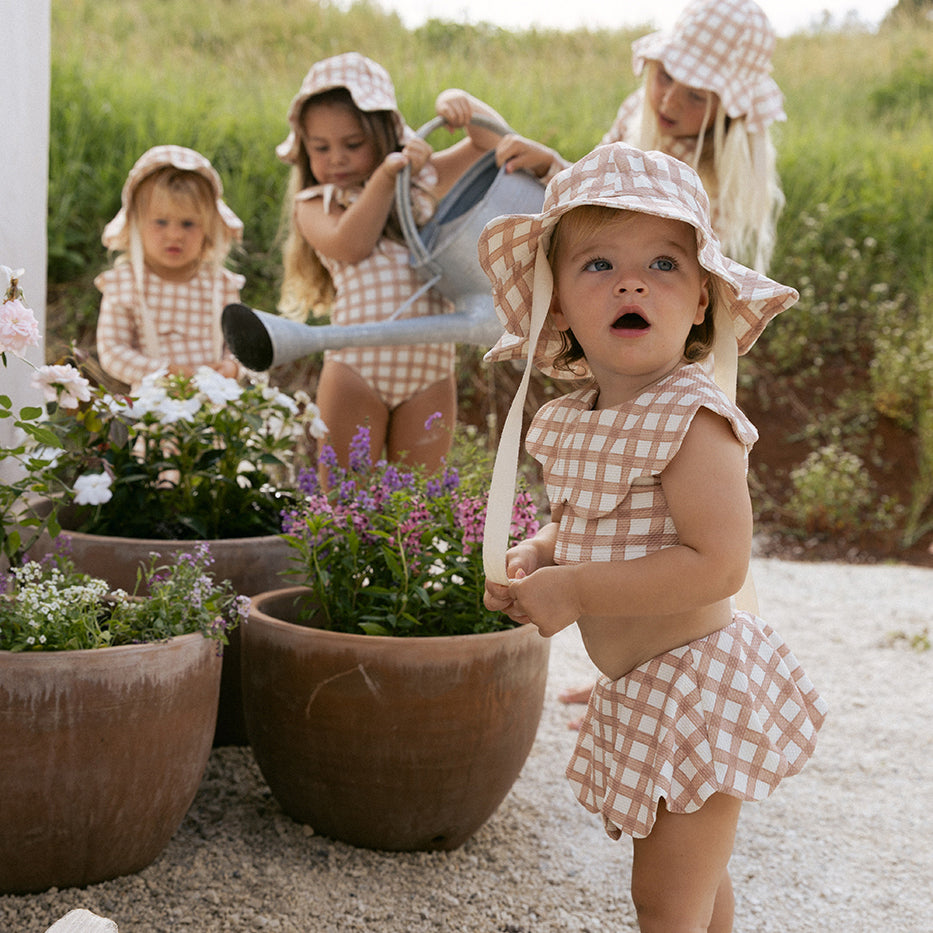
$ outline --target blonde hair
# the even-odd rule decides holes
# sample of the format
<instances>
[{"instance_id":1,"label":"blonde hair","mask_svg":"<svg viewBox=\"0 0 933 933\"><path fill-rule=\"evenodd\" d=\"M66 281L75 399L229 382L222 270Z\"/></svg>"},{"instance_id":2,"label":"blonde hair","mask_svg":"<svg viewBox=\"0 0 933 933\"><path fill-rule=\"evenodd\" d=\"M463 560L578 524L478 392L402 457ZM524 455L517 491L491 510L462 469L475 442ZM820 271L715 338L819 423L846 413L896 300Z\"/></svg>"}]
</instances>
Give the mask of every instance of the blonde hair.
<instances>
[{"instance_id":1,"label":"blonde hair","mask_svg":"<svg viewBox=\"0 0 933 933\"><path fill-rule=\"evenodd\" d=\"M298 153L291 170L285 199L281 226L287 230L283 246L283 278L278 309L283 316L303 321L308 315L323 316L328 313L336 295L332 279L317 253L296 227L294 204L299 192L320 182L313 175L303 134L298 134ZM388 154L401 148L392 113L388 111L362 111L355 104L347 88L338 87L313 95L304 103L298 122L302 127L309 111L316 106L341 106L347 108L357 119L364 134L374 143L376 164L380 164ZM402 241L401 228L393 210L387 221L383 234Z\"/></svg>"},{"instance_id":2,"label":"blonde hair","mask_svg":"<svg viewBox=\"0 0 933 933\"><path fill-rule=\"evenodd\" d=\"M552 268L554 295L558 285L557 267L559 255L580 240L610 224L624 222L633 215L632 211L601 205L582 205L568 211L559 218L552 232L547 252L548 263ZM712 351L715 336L714 323L714 312L719 283L717 277L707 273L710 279L709 300L703 321L691 327L684 345L684 359L688 362L699 362L707 358ZM575 373L574 363L585 358L585 354L575 335L569 329L561 332L562 348L553 361L554 368Z\"/></svg>"},{"instance_id":3,"label":"blonde hair","mask_svg":"<svg viewBox=\"0 0 933 933\"><path fill-rule=\"evenodd\" d=\"M784 201L776 166L776 154L769 130L753 133L747 131L745 117L729 118L720 105L710 124L704 119L693 156L688 162L699 176L710 199L713 226L726 255L763 273L767 271L775 244L777 223ZM644 93L641 118L635 127L638 138L628 141L645 151L663 149L663 138L659 132L656 116L651 109L649 95ZM660 65L656 60L648 60L645 69L645 88L649 85Z\"/></svg>"}]
</instances>

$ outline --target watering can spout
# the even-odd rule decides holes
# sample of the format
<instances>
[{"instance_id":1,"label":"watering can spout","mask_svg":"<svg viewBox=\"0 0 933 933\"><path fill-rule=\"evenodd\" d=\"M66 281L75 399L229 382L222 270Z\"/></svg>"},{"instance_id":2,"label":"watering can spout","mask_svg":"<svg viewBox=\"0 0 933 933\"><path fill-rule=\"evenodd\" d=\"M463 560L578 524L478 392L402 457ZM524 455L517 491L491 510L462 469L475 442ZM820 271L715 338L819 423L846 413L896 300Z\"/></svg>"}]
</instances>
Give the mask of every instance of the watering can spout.
<instances>
[{"instance_id":1,"label":"watering can spout","mask_svg":"<svg viewBox=\"0 0 933 933\"><path fill-rule=\"evenodd\" d=\"M501 326L496 317L489 294L464 296L456 305L454 313L426 317L347 326L333 325L312 326L237 303L227 305L222 312L222 328L225 340L234 356L246 367L255 371L264 371L325 350L356 346L367 346L436 343L464 343L487 347L492 346L501 334Z\"/></svg>"}]
</instances>

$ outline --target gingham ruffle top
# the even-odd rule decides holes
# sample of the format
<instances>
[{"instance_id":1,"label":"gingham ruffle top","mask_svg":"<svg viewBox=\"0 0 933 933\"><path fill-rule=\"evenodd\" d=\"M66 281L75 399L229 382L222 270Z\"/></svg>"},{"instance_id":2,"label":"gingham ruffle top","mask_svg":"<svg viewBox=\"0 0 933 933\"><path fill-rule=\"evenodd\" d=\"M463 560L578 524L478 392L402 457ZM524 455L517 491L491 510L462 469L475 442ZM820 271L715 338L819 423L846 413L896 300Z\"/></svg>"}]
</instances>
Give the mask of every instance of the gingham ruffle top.
<instances>
[{"instance_id":1,"label":"gingham ruffle top","mask_svg":"<svg viewBox=\"0 0 933 933\"><path fill-rule=\"evenodd\" d=\"M681 367L623 406L602 410L592 410L599 391L594 387L577 390L544 405L534 418L526 438L526 450L542 464L548 497L553 507L563 505L555 556L556 563L632 559L679 542L658 477L677 453L697 411L703 406L726 418L748 453L758 437L756 429L697 363Z\"/></svg>"},{"instance_id":2,"label":"gingham ruffle top","mask_svg":"<svg viewBox=\"0 0 933 933\"><path fill-rule=\"evenodd\" d=\"M103 369L112 376L133 387L147 375L165 366L193 366L214 364L225 354L220 321L221 310L226 304L238 302L245 277L222 268L217 269L204 263L193 278L181 283L165 280L147 270L143 272L144 303L140 301L131 263L120 263L95 277L94 284L103 293L96 334L98 355Z\"/></svg>"}]
</instances>

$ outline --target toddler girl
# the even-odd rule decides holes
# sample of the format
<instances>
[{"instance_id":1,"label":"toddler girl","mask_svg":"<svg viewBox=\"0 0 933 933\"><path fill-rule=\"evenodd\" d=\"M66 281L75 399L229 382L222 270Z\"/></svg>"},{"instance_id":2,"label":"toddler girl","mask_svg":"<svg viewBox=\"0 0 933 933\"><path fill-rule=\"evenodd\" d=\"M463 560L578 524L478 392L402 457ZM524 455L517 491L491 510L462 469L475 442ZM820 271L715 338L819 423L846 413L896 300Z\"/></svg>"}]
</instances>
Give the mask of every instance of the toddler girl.
<instances>
[{"instance_id":1,"label":"toddler girl","mask_svg":"<svg viewBox=\"0 0 933 933\"><path fill-rule=\"evenodd\" d=\"M827 707L779 635L755 615L735 609L731 598L745 577L750 558L752 518L746 479L747 455L758 435L752 425L701 365L722 329L746 352L770 318L795 302L798 293L724 257L710 224L707 198L695 172L677 159L619 144L602 146L551 181L540 215L505 216L488 224L478 246L506 331L487 359L525 358L550 377L586 379L584 386L542 407L528 431L526 448L542 464L552 519L537 535L505 552L501 512L511 496L526 378L511 409L495 466L486 535L486 604L551 636L576 620L588 654L600 672L567 773L580 803L602 817L608 835L634 838L632 893L642 931L732 929L733 898L727 869L742 800L761 800L810 758Z\"/></svg>"},{"instance_id":2,"label":"toddler girl","mask_svg":"<svg viewBox=\"0 0 933 933\"><path fill-rule=\"evenodd\" d=\"M121 211L105 226L102 239L106 247L119 253L113 267L94 279L103 296L97 326L97 351L103 370L135 389L145 376L163 368L175 374L192 375L200 365L208 366L231 378L239 375L239 366L224 345L221 329L221 311L227 303L237 302L245 278L223 267L233 242L241 238L243 224L222 199L222 181L207 159L189 148L164 144L146 151L133 166L123 187Z\"/></svg>"},{"instance_id":3,"label":"toddler girl","mask_svg":"<svg viewBox=\"0 0 933 933\"><path fill-rule=\"evenodd\" d=\"M392 81L382 66L352 51L314 64L289 109L290 136L277 148L278 157L293 166L287 203L290 228L284 251L284 276L280 312L303 320L308 311L330 312L332 324L347 325L384 321L396 316L404 305L404 317L436 316L450 309L448 303L434 290L427 290L409 262L410 256L393 211L396 175L407 165L411 165L413 205L420 223L428 218L436 202L474 161L499 140L498 134L467 125L473 112L502 119L466 92L451 90L440 95L435 109L453 127L467 126L468 137L435 155L428 144L409 129L398 110ZM326 351L317 391L317 403L330 431L330 442L343 466L347 465L351 443L361 424L369 427L372 459L386 458L438 468L448 451L456 412L455 347L452 343L396 346L354 347Z\"/></svg>"},{"instance_id":4,"label":"toddler girl","mask_svg":"<svg viewBox=\"0 0 933 933\"><path fill-rule=\"evenodd\" d=\"M698 172L712 204L712 223L727 255L766 272L774 245L776 222L784 201L777 173L770 129L774 122L785 119L782 94L770 73L776 35L766 15L753 0L695 0L682 11L671 31L659 31L636 40L632 45L634 74L644 76L643 86L623 102L602 143L625 141L646 150L661 150L690 164ZM516 136L505 137L496 152L500 163L509 161L509 169L526 168L545 178L569 164L561 156L541 144Z\"/></svg>"}]
</instances>

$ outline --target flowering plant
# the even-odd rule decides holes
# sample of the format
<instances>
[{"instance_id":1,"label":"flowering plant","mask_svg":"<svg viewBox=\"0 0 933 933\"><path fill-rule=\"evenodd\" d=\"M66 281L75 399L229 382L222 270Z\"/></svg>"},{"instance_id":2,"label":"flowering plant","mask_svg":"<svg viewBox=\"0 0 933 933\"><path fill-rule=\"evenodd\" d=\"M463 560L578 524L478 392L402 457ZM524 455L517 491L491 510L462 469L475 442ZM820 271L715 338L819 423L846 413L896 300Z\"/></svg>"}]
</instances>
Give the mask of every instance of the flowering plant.
<instances>
[{"instance_id":1,"label":"flowering plant","mask_svg":"<svg viewBox=\"0 0 933 933\"><path fill-rule=\"evenodd\" d=\"M294 550L291 573L307 586L321 626L327 630L384 635L440 636L487 632L514 627L512 621L483 607L484 575L481 550L487 502L485 489L488 473L483 462L475 458L461 471L449 465L441 475L431 476L382 461L371 463L368 428L360 428L351 447L348 470L341 469L330 446L323 446L320 457L327 489L320 487L317 474L306 469L299 474L299 484L308 499L284 515L284 538ZM512 536L518 541L538 531L538 523L531 495L522 490L517 497L513 513Z\"/></svg>"},{"instance_id":2,"label":"flowering plant","mask_svg":"<svg viewBox=\"0 0 933 933\"><path fill-rule=\"evenodd\" d=\"M114 396L97 389L85 400L58 367L42 367L35 380L43 386L51 413L44 425L58 437L53 466L56 476L73 490L75 510L68 523L74 531L139 538L214 539L279 533L281 508L290 502L297 448L302 444L305 426L317 437L324 431L317 409L302 392L293 398L259 381L244 386L204 366L190 377L157 372L145 378L136 396Z\"/></svg>"},{"instance_id":3,"label":"flowering plant","mask_svg":"<svg viewBox=\"0 0 933 933\"><path fill-rule=\"evenodd\" d=\"M42 391L47 410L31 405L15 413L9 396L0 395L0 419L11 419L18 440L12 447L0 447L0 458L17 467L16 474L0 480L0 552L12 565L20 562L30 543L46 525L53 535L58 532L57 506L74 504L68 523L72 530L137 538L214 539L278 533L282 507L292 501L297 456L306 432L320 438L325 430L316 406L301 392L292 397L258 380L244 386L205 367L188 377L159 372L148 376L135 396L114 395L90 383L74 365L34 366L33 385ZM0 310L0 357L5 366L7 351L20 355L27 346L39 345L38 328L31 310L23 305L17 278L23 273L2 267L11 282ZM24 510L23 503L31 494L52 501L51 511ZM23 531L33 528L29 541Z\"/></svg>"},{"instance_id":4,"label":"flowering plant","mask_svg":"<svg viewBox=\"0 0 933 933\"><path fill-rule=\"evenodd\" d=\"M47 473L52 461L41 453L41 445L56 445L55 435L40 426L43 410L37 406L26 406L15 412L11 396L0 392L0 424L13 439L12 447L0 444L0 558L8 565L17 564L30 543L47 527L53 536L58 530L55 511L41 515L24 511L23 504L31 497L48 496L55 490L67 496L67 490L55 483L54 478ZM0 306L0 361L6 368L8 352L20 358L29 347L38 347L40 343L39 327L32 310L25 306L19 280L24 272L0 265L0 270L9 281Z\"/></svg>"},{"instance_id":5,"label":"flowering plant","mask_svg":"<svg viewBox=\"0 0 933 933\"><path fill-rule=\"evenodd\" d=\"M249 598L233 594L230 582L215 583L208 569L212 561L208 545L201 543L190 553L177 555L171 564L159 565L159 554L153 554L148 565L140 570L134 595L145 595L145 599L135 599L122 590L111 591L107 581L77 572L68 558L60 553L37 562L28 561L0 576L0 650L19 651L87 649L161 641L174 636L198 632L222 645L227 644L227 635L249 612Z\"/></svg>"}]
</instances>

